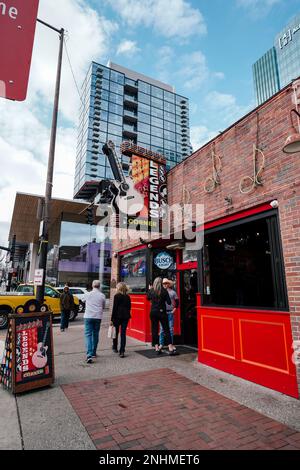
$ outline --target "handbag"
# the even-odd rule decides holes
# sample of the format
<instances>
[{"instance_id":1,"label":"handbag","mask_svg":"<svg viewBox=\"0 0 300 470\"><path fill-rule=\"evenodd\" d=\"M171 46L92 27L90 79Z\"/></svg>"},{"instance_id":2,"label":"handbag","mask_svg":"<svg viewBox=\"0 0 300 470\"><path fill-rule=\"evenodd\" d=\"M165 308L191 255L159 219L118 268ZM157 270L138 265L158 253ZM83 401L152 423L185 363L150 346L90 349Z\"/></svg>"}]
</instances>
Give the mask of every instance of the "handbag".
<instances>
[{"instance_id":1,"label":"handbag","mask_svg":"<svg viewBox=\"0 0 300 470\"><path fill-rule=\"evenodd\" d=\"M116 328L113 326L109 326L108 331L108 338L112 339L116 339Z\"/></svg>"}]
</instances>

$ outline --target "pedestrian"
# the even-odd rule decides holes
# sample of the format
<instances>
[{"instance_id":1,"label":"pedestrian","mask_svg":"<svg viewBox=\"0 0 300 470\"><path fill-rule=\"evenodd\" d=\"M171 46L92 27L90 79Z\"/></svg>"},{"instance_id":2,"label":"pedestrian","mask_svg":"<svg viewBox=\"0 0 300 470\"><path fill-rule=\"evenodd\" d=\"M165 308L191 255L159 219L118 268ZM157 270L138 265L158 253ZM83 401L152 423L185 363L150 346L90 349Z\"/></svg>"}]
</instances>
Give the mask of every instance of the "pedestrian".
<instances>
[{"instance_id":1,"label":"pedestrian","mask_svg":"<svg viewBox=\"0 0 300 470\"><path fill-rule=\"evenodd\" d=\"M70 292L69 287L70 286L66 285L63 292L60 296L61 316L61 332L63 332L68 329L69 325L70 314L74 307L74 298L72 294Z\"/></svg>"},{"instance_id":2,"label":"pedestrian","mask_svg":"<svg viewBox=\"0 0 300 470\"><path fill-rule=\"evenodd\" d=\"M169 326L166 308L166 304L171 305L171 300L167 290L163 287L161 278L156 278L147 295L148 298L151 302L151 311L150 316L152 327L152 344L155 348L157 354L162 354L162 348L159 344L159 324L161 323L164 330L165 336L169 351L169 355L175 355L177 354L172 343Z\"/></svg>"},{"instance_id":3,"label":"pedestrian","mask_svg":"<svg viewBox=\"0 0 300 470\"><path fill-rule=\"evenodd\" d=\"M114 297L113 310L112 309L111 323L116 329L116 337L113 341L113 351L118 353L118 343L119 331L121 328L121 340L119 352L121 358L125 358L126 336L126 332L129 321L131 317L131 300L128 294L129 289L125 283L119 283L116 289L116 293Z\"/></svg>"},{"instance_id":4,"label":"pedestrian","mask_svg":"<svg viewBox=\"0 0 300 470\"><path fill-rule=\"evenodd\" d=\"M179 307L179 299L177 294L175 290L174 289L174 282L170 280L165 278L164 280L163 278L163 286L168 292L169 296L171 300L171 305L167 304L166 305L166 309L168 318L169 326L172 342L173 346L174 344L174 316L178 307ZM165 339L164 330L161 324L160 335L160 345L162 348L165 344ZM176 350L175 346L174 349Z\"/></svg>"},{"instance_id":5,"label":"pedestrian","mask_svg":"<svg viewBox=\"0 0 300 470\"><path fill-rule=\"evenodd\" d=\"M102 318L105 307L106 301L105 295L100 290L101 285L100 281L94 281L92 285L92 291L85 294L85 298L86 306L84 315L85 331L86 353L86 362L89 364L93 363L93 359L97 357L97 351L99 340L99 336Z\"/></svg>"}]
</instances>

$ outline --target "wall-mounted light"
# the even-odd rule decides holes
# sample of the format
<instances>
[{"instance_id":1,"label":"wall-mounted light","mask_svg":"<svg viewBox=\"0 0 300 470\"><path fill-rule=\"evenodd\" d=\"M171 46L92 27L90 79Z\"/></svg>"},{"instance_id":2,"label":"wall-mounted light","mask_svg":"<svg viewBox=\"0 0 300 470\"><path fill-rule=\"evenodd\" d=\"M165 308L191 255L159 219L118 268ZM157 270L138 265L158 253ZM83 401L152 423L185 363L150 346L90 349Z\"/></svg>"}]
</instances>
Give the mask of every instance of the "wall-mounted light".
<instances>
[{"instance_id":1,"label":"wall-mounted light","mask_svg":"<svg viewBox=\"0 0 300 470\"><path fill-rule=\"evenodd\" d=\"M115 259L118 258L118 254L119 253L115 252L114 251L113 256Z\"/></svg>"},{"instance_id":2,"label":"wall-mounted light","mask_svg":"<svg viewBox=\"0 0 300 470\"><path fill-rule=\"evenodd\" d=\"M287 139L283 148L283 152L284 152L288 154L293 154L299 152L300 152L300 135L299 130L296 129L293 122L293 118L292 114L295 113L300 119L300 115L299 113L296 109L292 109L290 113L290 119L291 123L289 131L289 135Z\"/></svg>"}]
</instances>

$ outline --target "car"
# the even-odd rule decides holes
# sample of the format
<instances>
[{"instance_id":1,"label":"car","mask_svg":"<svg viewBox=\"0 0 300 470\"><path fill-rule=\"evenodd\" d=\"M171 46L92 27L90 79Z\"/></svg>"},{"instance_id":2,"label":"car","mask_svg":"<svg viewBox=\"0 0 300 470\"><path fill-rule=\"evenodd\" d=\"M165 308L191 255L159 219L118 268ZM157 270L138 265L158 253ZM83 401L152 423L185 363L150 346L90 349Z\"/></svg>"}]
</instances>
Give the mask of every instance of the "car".
<instances>
[{"instance_id":1,"label":"car","mask_svg":"<svg viewBox=\"0 0 300 470\"><path fill-rule=\"evenodd\" d=\"M70 292L73 296L75 295L79 300L79 313L83 313L85 310L85 294L89 291L85 288L79 287L75 287L71 286L73 287L69 287ZM64 288L65 287L59 287L55 289L61 293L63 292Z\"/></svg>"},{"instance_id":2,"label":"car","mask_svg":"<svg viewBox=\"0 0 300 470\"><path fill-rule=\"evenodd\" d=\"M33 313L39 311L43 312L52 311L55 318L61 315L60 298L60 294L56 289L51 286L45 285L45 294L44 303L40 308L36 300L36 287L32 284L21 284L15 292L11 292L0 295L0 330L6 329L8 325L8 315L14 313L18 314L29 313ZM79 299L74 295L74 301L75 305L69 320L74 321L78 315L79 305Z\"/></svg>"}]
</instances>

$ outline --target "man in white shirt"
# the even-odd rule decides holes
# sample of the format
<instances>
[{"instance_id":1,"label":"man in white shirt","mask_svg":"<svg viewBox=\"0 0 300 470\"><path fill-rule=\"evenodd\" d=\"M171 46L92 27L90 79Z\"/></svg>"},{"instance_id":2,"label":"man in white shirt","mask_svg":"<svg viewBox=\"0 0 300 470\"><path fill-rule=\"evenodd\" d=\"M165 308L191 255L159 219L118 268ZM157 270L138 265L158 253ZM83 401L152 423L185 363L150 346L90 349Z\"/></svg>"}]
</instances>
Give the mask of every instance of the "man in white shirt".
<instances>
[{"instance_id":1,"label":"man in white shirt","mask_svg":"<svg viewBox=\"0 0 300 470\"><path fill-rule=\"evenodd\" d=\"M99 341L99 336L102 318L105 307L106 299L104 294L100 290L100 281L93 281L93 290L85 295L85 312L84 316L85 328L85 339L86 343L87 357L86 362L89 364L93 363L93 358L97 358L97 349Z\"/></svg>"}]
</instances>

